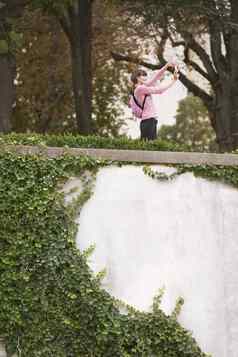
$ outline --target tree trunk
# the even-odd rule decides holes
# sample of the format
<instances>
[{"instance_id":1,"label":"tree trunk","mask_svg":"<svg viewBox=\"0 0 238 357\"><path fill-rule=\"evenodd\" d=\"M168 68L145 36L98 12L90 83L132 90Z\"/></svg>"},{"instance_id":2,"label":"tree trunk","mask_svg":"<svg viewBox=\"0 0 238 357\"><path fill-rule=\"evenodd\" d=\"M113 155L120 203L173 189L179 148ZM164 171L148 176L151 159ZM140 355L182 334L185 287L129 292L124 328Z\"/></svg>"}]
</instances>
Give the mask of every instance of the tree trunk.
<instances>
[{"instance_id":1,"label":"tree trunk","mask_svg":"<svg viewBox=\"0 0 238 357\"><path fill-rule=\"evenodd\" d=\"M232 86L232 94L231 99L232 97L231 104L231 127L232 145L232 149L237 149L238 147L238 87L238 77L236 81L236 86Z\"/></svg>"},{"instance_id":2,"label":"tree trunk","mask_svg":"<svg viewBox=\"0 0 238 357\"><path fill-rule=\"evenodd\" d=\"M15 89L14 81L16 76L16 63L14 54L8 52L0 54L0 131L5 133L11 131L11 116L16 94ZM0 39L8 42L6 34L11 30L11 25L9 21L5 20L20 17L25 5L30 2L27 0L2 0L0 5Z\"/></svg>"},{"instance_id":3,"label":"tree trunk","mask_svg":"<svg viewBox=\"0 0 238 357\"><path fill-rule=\"evenodd\" d=\"M231 79L231 109L232 107L231 114L231 131L233 142L233 149L238 147L238 30L234 31L233 29L231 36L230 43L231 43L230 50L230 57ZM232 19L237 25L238 19L238 3L234 1L232 3Z\"/></svg>"},{"instance_id":4,"label":"tree trunk","mask_svg":"<svg viewBox=\"0 0 238 357\"><path fill-rule=\"evenodd\" d=\"M78 0L69 12L69 16L71 24L70 29L70 40L72 64L72 79L75 102L76 116L79 133L87 135L91 132L92 91L91 87L92 85L91 62L91 45L92 5L92 0Z\"/></svg>"},{"instance_id":5,"label":"tree trunk","mask_svg":"<svg viewBox=\"0 0 238 357\"><path fill-rule=\"evenodd\" d=\"M237 88L233 86L233 81L229 81L220 88L214 93L216 105L213 111L209 111L209 115L212 126L216 134L216 139L220 152L231 151L238 148L238 92Z\"/></svg>"},{"instance_id":6,"label":"tree trunk","mask_svg":"<svg viewBox=\"0 0 238 357\"><path fill-rule=\"evenodd\" d=\"M15 99L15 89L14 82L16 70L15 67L15 61L14 57L9 54L2 54L0 57L0 132L6 133L11 131L11 118L12 110Z\"/></svg>"},{"instance_id":7,"label":"tree trunk","mask_svg":"<svg viewBox=\"0 0 238 357\"><path fill-rule=\"evenodd\" d=\"M237 30L230 30L228 41L226 45L229 52L229 57L224 58L221 53L222 50L218 51L217 44L213 45L214 49L213 58L216 62L216 68L220 78L220 83L215 89L215 100L217 104L215 106L215 123L216 121L215 129L217 136L217 141L221 151L229 151L238 148L238 60L237 62L238 54L238 34ZM232 6L231 22L237 23L238 19L238 3L233 1ZM214 38L214 42L218 41L217 33L210 32Z\"/></svg>"},{"instance_id":8,"label":"tree trunk","mask_svg":"<svg viewBox=\"0 0 238 357\"><path fill-rule=\"evenodd\" d=\"M210 115L210 119L212 118L211 123L216 134L216 140L219 147L220 151L230 151L232 148L231 127L230 126L231 111L230 88L229 82L225 83L221 83L214 93L214 102L215 100L214 106L213 115Z\"/></svg>"}]
</instances>

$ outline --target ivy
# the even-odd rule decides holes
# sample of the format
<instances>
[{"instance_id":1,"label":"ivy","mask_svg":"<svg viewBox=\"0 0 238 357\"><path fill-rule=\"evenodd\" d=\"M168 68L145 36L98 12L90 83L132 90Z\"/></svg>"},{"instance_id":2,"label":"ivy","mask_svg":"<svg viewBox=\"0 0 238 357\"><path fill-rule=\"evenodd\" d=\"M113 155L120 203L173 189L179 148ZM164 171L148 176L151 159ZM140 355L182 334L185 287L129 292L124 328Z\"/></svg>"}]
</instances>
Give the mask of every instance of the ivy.
<instances>
[{"instance_id":1,"label":"ivy","mask_svg":"<svg viewBox=\"0 0 238 357\"><path fill-rule=\"evenodd\" d=\"M6 40L0 40L0 52L1 56L3 54L7 54L9 50L9 48L8 44Z\"/></svg>"},{"instance_id":2,"label":"ivy","mask_svg":"<svg viewBox=\"0 0 238 357\"><path fill-rule=\"evenodd\" d=\"M89 136L85 136L69 134L57 135L27 134L12 133L10 134L0 134L0 144L9 144L36 145L40 145L62 147L76 147L93 148L116 149L141 150L150 150L173 151L189 151L189 147L176 144L176 143L161 140L149 141L142 141L138 139L129 139L125 137L114 138L106 137L95 136L93 135Z\"/></svg>"},{"instance_id":3,"label":"ivy","mask_svg":"<svg viewBox=\"0 0 238 357\"><path fill-rule=\"evenodd\" d=\"M12 54L18 49L22 46L23 42L23 38L21 33L17 33L16 31L12 30L8 32L7 29L4 34L4 38L2 39L0 39L0 55L2 55L10 53Z\"/></svg>"},{"instance_id":4,"label":"ivy","mask_svg":"<svg viewBox=\"0 0 238 357\"><path fill-rule=\"evenodd\" d=\"M201 177L212 180L217 180L227 184L229 184L235 187L238 187L238 167L234 166L224 166L202 165L196 165L185 164L181 165L169 165L177 168L176 172L170 175L168 175L165 173L154 170L149 166L144 166L143 169L144 173L154 179L165 181L173 180L178 176L184 173L189 172L193 172L196 177Z\"/></svg>"},{"instance_id":5,"label":"ivy","mask_svg":"<svg viewBox=\"0 0 238 357\"><path fill-rule=\"evenodd\" d=\"M178 301L172 315L168 317L159 307L163 291L155 298L151 312L145 313L127 306L121 309L119 302L107 293L100 284L105 272L94 275L89 267L87 259L93 247L83 253L78 250L75 243L75 238L78 227L75 222L75 217L92 193L94 178L98 168L107 163L87 157L78 157L64 156L52 159L36 156L22 156L12 153L0 154L0 251L0 335L5 340L9 356L16 352L22 357L49 356L66 357L118 357L140 356L183 357L200 357L205 356L189 332L180 326L176 319L182 304L182 300ZM76 200L66 205L61 189L63 184L71 175L81 177L84 183L84 189ZM85 172L92 172L90 179Z\"/></svg>"}]
</instances>

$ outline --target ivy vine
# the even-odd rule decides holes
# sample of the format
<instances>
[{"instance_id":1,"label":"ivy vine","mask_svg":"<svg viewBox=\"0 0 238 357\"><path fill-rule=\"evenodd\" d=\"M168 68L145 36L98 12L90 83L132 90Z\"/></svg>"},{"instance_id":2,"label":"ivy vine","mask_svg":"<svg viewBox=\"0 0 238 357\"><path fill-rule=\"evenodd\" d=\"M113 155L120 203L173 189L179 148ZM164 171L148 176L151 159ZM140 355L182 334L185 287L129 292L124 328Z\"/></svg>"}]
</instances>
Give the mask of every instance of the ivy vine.
<instances>
[{"instance_id":1,"label":"ivy vine","mask_svg":"<svg viewBox=\"0 0 238 357\"><path fill-rule=\"evenodd\" d=\"M22 357L81 357L127 357L131 356L140 357L156 356L161 357L206 357L190 333L178 323L176 318L183 302L179 300L171 316L167 316L160 308L161 292L154 300L152 312L144 313L127 306L127 313L121 312L117 301L100 286L103 272L95 276L90 269L87 260L90 251L80 252L76 247L75 238L78 227L75 222L75 215L92 193L93 180L85 181L84 188L77 200L68 205L65 204L64 196L60 189L65 181L72 175L82 177L89 169L95 176L96 170L108 163L85 157L64 156L52 159L36 156L22 156L12 153L1 153L0 158L0 251L0 336L4 338L9 356L16 352Z\"/></svg>"},{"instance_id":2,"label":"ivy vine","mask_svg":"<svg viewBox=\"0 0 238 357\"><path fill-rule=\"evenodd\" d=\"M234 166L224 166L202 165L197 165L184 164L180 165L168 165L175 167L176 171L172 174L168 175L166 173L155 170L146 164L143 168L144 173L154 179L162 181L167 181L175 179L178 176L187 172L192 172L197 177L202 177L211 180L217 180L224 183L231 185L238 188L238 167Z\"/></svg>"}]
</instances>

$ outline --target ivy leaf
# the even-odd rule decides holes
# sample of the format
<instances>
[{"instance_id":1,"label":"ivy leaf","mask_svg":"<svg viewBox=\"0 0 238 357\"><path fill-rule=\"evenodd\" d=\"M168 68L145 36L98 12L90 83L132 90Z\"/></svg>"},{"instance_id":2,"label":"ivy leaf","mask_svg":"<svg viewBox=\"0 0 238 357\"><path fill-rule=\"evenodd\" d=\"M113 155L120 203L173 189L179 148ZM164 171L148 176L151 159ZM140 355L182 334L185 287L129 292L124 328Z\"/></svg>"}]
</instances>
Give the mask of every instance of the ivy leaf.
<instances>
[{"instance_id":1,"label":"ivy leaf","mask_svg":"<svg viewBox=\"0 0 238 357\"><path fill-rule=\"evenodd\" d=\"M0 54L7 54L9 50L9 46L6 40L0 40Z\"/></svg>"},{"instance_id":2,"label":"ivy leaf","mask_svg":"<svg viewBox=\"0 0 238 357\"><path fill-rule=\"evenodd\" d=\"M8 35L9 35L9 37L13 43L15 47L20 47L22 45L23 41L23 37L21 33L18 33L14 31L10 31Z\"/></svg>"}]
</instances>

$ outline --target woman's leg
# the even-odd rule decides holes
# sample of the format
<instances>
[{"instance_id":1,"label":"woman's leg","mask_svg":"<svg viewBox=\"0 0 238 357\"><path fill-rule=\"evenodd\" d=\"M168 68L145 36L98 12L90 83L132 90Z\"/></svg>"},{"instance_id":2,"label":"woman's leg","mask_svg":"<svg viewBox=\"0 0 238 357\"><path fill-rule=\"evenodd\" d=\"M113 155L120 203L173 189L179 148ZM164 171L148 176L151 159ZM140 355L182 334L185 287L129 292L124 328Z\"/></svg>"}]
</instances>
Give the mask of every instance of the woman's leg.
<instances>
[{"instance_id":1,"label":"woman's leg","mask_svg":"<svg viewBox=\"0 0 238 357\"><path fill-rule=\"evenodd\" d=\"M145 119L141 121L140 125L141 137L142 140L155 140L157 136L157 120L154 118L148 118L150 119Z\"/></svg>"},{"instance_id":2,"label":"woman's leg","mask_svg":"<svg viewBox=\"0 0 238 357\"><path fill-rule=\"evenodd\" d=\"M157 121L158 123L157 119L153 118L151 119L153 119L153 123L152 136L152 140L158 139L157 138Z\"/></svg>"}]
</instances>

